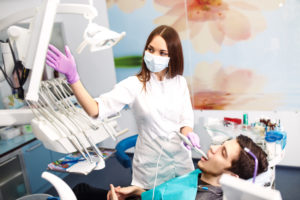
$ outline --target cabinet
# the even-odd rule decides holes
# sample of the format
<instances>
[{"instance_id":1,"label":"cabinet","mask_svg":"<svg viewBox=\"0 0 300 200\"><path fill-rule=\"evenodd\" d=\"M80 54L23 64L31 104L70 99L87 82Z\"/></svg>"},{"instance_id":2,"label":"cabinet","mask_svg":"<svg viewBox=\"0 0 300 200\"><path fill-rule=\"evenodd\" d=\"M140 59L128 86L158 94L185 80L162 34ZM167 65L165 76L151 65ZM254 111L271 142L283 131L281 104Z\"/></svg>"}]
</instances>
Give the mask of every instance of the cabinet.
<instances>
[{"instance_id":1,"label":"cabinet","mask_svg":"<svg viewBox=\"0 0 300 200\"><path fill-rule=\"evenodd\" d=\"M20 150L16 150L8 155L1 157L0 162L0 200L14 200L19 197L20 197L29 193L29 188L23 162L22 155Z\"/></svg>"},{"instance_id":2,"label":"cabinet","mask_svg":"<svg viewBox=\"0 0 300 200\"><path fill-rule=\"evenodd\" d=\"M26 171L31 191L31 193L38 193L46 191L50 186L49 185L47 181L41 177L42 172L44 172L47 168L47 166L51 161L50 151L44 148L43 144L38 140L35 140L22 148L22 151L25 164L26 168Z\"/></svg>"},{"instance_id":3,"label":"cabinet","mask_svg":"<svg viewBox=\"0 0 300 200\"><path fill-rule=\"evenodd\" d=\"M26 171L31 191L31 193L45 193L52 185L47 181L41 177L42 173L47 170L47 165L51 162L56 160L59 158L63 157L63 154L61 154L54 152L50 151L44 147L44 146L41 141L37 140L35 140L35 141L23 147L22 150L24 160L26 168ZM53 173L62 178L68 174L65 173Z\"/></svg>"},{"instance_id":4,"label":"cabinet","mask_svg":"<svg viewBox=\"0 0 300 200\"><path fill-rule=\"evenodd\" d=\"M39 140L35 140L33 135L22 135L13 139L5 141L4 140L0 141L0 150L1 154L0 161L0 200L14 200L18 198L27 194L36 193L45 193L52 185L47 181L41 177L42 173L47 170L47 165L52 162L66 155L55 152L48 150L44 146ZM62 178L69 174L66 173L50 172Z\"/></svg>"}]
</instances>

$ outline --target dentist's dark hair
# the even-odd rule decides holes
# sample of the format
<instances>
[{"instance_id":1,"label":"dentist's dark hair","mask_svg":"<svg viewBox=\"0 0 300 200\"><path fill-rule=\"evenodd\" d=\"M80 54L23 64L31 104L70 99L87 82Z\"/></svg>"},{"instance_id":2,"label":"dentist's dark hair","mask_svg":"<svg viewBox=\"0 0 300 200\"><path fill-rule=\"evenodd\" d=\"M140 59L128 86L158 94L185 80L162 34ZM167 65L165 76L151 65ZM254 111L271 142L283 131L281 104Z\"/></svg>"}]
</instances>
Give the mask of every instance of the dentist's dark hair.
<instances>
[{"instance_id":1,"label":"dentist's dark hair","mask_svg":"<svg viewBox=\"0 0 300 200\"><path fill-rule=\"evenodd\" d=\"M184 63L182 47L180 39L178 34L176 30L173 28L169 26L165 25L161 25L154 29L149 35L145 45L143 54L141 71L137 74L138 79L142 82L143 82L143 89L147 90L146 89L146 82L150 80L150 72L146 66L145 62L144 61L144 56L145 52L147 49L149 44L153 39L154 37L158 35L162 37L165 41L167 45L168 51L168 55L170 58L167 75L168 78L172 78L178 75L182 75L184 70Z\"/></svg>"}]
</instances>

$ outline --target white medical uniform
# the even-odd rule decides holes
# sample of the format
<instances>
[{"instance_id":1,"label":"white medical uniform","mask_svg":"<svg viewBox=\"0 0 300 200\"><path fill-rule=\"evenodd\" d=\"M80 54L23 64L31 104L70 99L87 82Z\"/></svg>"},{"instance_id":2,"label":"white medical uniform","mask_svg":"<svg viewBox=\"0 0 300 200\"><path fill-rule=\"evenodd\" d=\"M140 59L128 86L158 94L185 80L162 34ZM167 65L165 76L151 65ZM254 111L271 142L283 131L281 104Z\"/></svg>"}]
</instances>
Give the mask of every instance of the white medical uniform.
<instances>
[{"instance_id":1,"label":"white medical uniform","mask_svg":"<svg viewBox=\"0 0 300 200\"><path fill-rule=\"evenodd\" d=\"M100 96L96 100L99 104L99 119L119 112L127 103L133 111L136 121L139 133L135 149L133 164L133 173L132 184L147 189L154 188L155 177L157 172L156 186L170 179L187 173L195 169L192 161L191 152L184 147L176 132L179 132L181 127L188 126L193 128L194 118L190 97L186 81L182 76L178 75L173 78L166 78L162 81L158 80L155 74L151 73L151 78L146 84L146 92L143 88L143 83L139 81L136 76L131 76L117 84L111 91Z\"/></svg>"}]
</instances>

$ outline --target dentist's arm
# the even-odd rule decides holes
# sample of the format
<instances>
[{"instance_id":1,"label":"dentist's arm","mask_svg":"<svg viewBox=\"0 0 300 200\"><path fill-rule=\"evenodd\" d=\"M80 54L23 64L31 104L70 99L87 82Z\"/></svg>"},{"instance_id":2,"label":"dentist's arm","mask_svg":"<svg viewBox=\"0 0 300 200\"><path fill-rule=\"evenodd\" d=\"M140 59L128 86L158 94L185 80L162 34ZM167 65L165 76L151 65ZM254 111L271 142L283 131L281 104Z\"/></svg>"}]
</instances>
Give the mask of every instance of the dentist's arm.
<instances>
[{"instance_id":1,"label":"dentist's arm","mask_svg":"<svg viewBox=\"0 0 300 200\"><path fill-rule=\"evenodd\" d=\"M65 55L57 49L57 48L50 44L48 48L48 49L46 57L46 64L48 65L57 71L65 75L67 79L67 80L71 87L73 92L77 99L80 104L90 117L97 117L99 112L98 108L98 104L90 95L79 80L79 76L77 72L75 60L67 46L65 46Z\"/></svg>"},{"instance_id":2,"label":"dentist's arm","mask_svg":"<svg viewBox=\"0 0 300 200\"><path fill-rule=\"evenodd\" d=\"M90 95L87 91L82 84L80 80L78 80L78 81L70 85L74 94L75 95L77 100L79 103L83 108L88 115L95 118L96 117L97 117L99 113L98 104Z\"/></svg>"}]
</instances>

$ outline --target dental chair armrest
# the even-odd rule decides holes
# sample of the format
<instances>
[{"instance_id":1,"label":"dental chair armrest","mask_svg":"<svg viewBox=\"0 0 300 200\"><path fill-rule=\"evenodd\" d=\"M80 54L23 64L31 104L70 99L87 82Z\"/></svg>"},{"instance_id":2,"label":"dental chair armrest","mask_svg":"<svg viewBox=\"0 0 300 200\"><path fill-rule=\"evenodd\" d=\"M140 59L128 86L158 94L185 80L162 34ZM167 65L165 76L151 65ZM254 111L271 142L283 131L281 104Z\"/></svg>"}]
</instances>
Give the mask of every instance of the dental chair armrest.
<instances>
[{"instance_id":1,"label":"dental chair armrest","mask_svg":"<svg viewBox=\"0 0 300 200\"><path fill-rule=\"evenodd\" d=\"M131 168L131 166L132 166L130 157L127 155L125 151L130 148L135 146L138 135L134 135L132 136L131 136L122 140L117 144L116 149L116 156L119 162L126 168Z\"/></svg>"}]
</instances>

